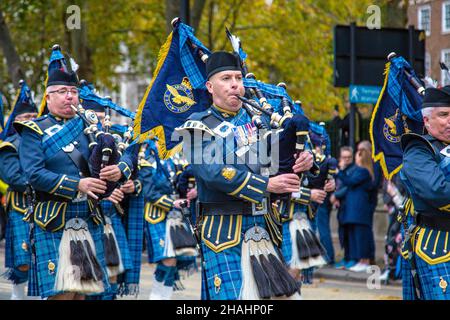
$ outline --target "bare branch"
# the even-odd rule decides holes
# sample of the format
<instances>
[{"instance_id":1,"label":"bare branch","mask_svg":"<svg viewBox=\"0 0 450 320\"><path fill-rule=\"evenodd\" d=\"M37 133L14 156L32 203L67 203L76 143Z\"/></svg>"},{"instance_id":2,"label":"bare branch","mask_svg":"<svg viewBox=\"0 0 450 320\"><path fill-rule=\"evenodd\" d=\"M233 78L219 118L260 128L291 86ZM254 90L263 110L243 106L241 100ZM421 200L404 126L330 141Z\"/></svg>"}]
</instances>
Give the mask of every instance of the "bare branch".
<instances>
[{"instance_id":1,"label":"bare branch","mask_svg":"<svg viewBox=\"0 0 450 320\"><path fill-rule=\"evenodd\" d=\"M191 21L191 26L196 30L198 29L201 19L202 15L206 2L206 0L195 0L194 3L192 10Z\"/></svg>"}]
</instances>

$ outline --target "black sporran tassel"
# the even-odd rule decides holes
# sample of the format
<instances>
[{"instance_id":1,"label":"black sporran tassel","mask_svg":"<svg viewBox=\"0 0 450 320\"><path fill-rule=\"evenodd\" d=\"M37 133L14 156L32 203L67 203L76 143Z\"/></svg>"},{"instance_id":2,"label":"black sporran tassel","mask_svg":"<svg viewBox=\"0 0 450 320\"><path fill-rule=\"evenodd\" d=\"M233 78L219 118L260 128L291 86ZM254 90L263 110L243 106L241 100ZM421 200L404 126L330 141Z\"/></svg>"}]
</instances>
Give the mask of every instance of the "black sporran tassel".
<instances>
[{"instance_id":1,"label":"black sporran tassel","mask_svg":"<svg viewBox=\"0 0 450 320\"><path fill-rule=\"evenodd\" d=\"M120 263L118 254L115 242L113 237L111 233L106 230L105 230L103 234L103 241L105 257L106 265L110 267L114 267L119 266ZM109 227L108 225L105 225L105 229Z\"/></svg>"},{"instance_id":2,"label":"black sporran tassel","mask_svg":"<svg viewBox=\"0 0 450 320\"><path fill-rule=\"evenodd\" d=\"M303 236L299 230L297 230L296 233L296 237L297 249L299 254L299 258L302 259L306 259L311 256L309 248Z\"/></svg>"},{"instance_id":3,"label":"black sporran tassel","mask_svg":"<svg viewBox=\"0 0 450 320\"><path fill-rule=\"evenodd\" d=\"M70 261L72 265L73 266L77 267L80 271L80 276L83 281L87 276L85 271L83 267L83 260L82 258L83 250L82 246L81 248L79 247L76 239L71 239L69 245L70 243Z\"/></svg>"},{"instance_id":4,"label":"black sporran tassel","mask_svg":"<svg viewBox=\"0 0 450 320\"><path fill-rule=\"evenodd\" d=\"M120 250L117 247L116 242L112 233L109 233L108 236L109 246L111 249L111 253L110 262L112 263L107 266L112 266L116 267L120 265L120 259L118 250Z\"/></svg>"},{"instance_id":5,"label":"black sporran tassel","mask_svg":"<svg viewBox=\"0 0 450 320\"><path fill-rule=\"evenodd\" d=\"M314 237L308 229L304 229L303 231L303 235L308 246L310 250L310 257L316 257L320 255L320 250L316 243L314 239Z\"/></svg>"},{"instance_id":6,"label":"black sporran tassel","mask_svg":"<svg viewBox=\"0 0 450 320\"><path fill-rule=\"evenodd\" d=\"M84 242L83 241L86 250L87 256L92 264L94 274L97 281L99 281L103 280L103 272L99 262L97 258L94 254L90 245L87 239L85 239Z\"/></svg>"},{"instance_id":7,"label":"black sporran tassel","mask_svg":"<svg viewBox=\"0 0 450 320\"><path fill-rule=\"evenodd\" d=\"M259 258L261 265L269 280L271 289L275 297L280 297L286 294L287 289L283 287L283 284L280 278L279 273L274 268L274 267L269 261L265 255L261 254L260 253Z\"/></svg>"},{"instance_id":8,"label":"black sporran tassel","mask_svg":"<svg viewBox=\"0 0 450 320\"><path fill-rule=\"evenodd\" d=\"M104 248L104 252L106 265L111 265L112 261L111 263L112 250L111 245L109 241L109 238L106 231L104 231L102 239Z\"/></svg>"},{"instance_id":9,"label":"black sporran tassel","mask_svg":"<svg viewBox=\"0 0 450 320\"><path fill-rule=\"evenodd\" d=\"M81 280L87 281L95 279L94 278L94 276L92 268L89 262L89 259L83 247L83 243L79 238L76 242L76 250L79 251L79 255L81 260L81 266L80 270L81 276Z\"/></svg>"},{"instance_id":10,"label":"black sporran tassel","mask_svg":"<svg viewBox=\"0 0 450 320\"><path fill-rule=\"evenodd\" d=\"M276 257L271 252L268 256L269 261L274 267L274 268L279 274L284 287L286 288L286 296L289 296L288 297L292 295L300 289L300 283L295 280L289 273L287 269L283 263Z\"/></svg>"},{"instance_id":11,"label":"black sporran tassel","mask_svg":"<svg viewBox=\"0 0 450 320\"><path fill-rule=\"evenodd\" d=\"M317 246L319 248L320 254L321 255L324 257L327 257L327 255L326 251L316 234L314 234L314 239Z\"/></svg>"},{"instance_id":12,"label":"black sporran tassel","mask_svg":"<svg viewBox=\"0 0 450 320\"><path fill-rule=\"evenodd\" d=\"M259 295L262 299L270 299L272 295L272 293L269 279L268 278L262 267L257 259L254 255L250 255L250 262L252 270L253 275L256 283Z\"/></svg>"}]
</instances>

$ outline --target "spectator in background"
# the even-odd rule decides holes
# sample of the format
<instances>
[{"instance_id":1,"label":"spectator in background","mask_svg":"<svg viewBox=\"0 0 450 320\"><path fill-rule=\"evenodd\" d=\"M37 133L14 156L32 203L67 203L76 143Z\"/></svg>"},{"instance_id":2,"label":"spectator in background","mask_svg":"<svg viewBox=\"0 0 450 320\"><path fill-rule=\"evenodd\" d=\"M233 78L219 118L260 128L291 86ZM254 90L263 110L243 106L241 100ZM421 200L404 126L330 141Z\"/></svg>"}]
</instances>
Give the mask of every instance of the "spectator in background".
<instances>
[{"instance_id":1,"label":"spectator in background","mask_svg":"<svg viewBox=\"0 0 450 320\"><path fill-rule=\"evenodd\" d=\"M344 186L342 181L337 178L336 181L336 191L330 197L330 201L333 206L338 210L337 215L338 223L338 230L339 240L341 247L344 251L344 258L339 262L335 264L335 268L340 269L347 269L355 265L357 262L350 257L350 253L348 245L348 240L347 242L344 236L345 234L343 215L344 217L346 194L348 188ZM343 167L348 167L353 165L353 148L345 146L340 148L339 161L339 168L342 170Z\"/></svg>"},{"instance_id":2,"label":"spectator in background","mask_svg":"<svg viewBox=\"0 0 450 320\"><path fill-rule=\"evenodd\" d=\"M362 243L358 247L358 256L360 260L358 264L349 270L360 272L361 271L365 271L370 264L375 261L375 245L373 229L373 215L375 210L377 199L378 186L376 186L375 179L374 168L370 152L363 148L361 148L356 152L355 161L356 165L367 170L369 173L371 178L364 186L364 190L367 194L368 201L366 204L366 209L361 214L361 223L365 226L358 226L357 234L356 236Z\"/></svg>"},{"instance_id":3,"label":"spectator in background","mask_svg":"<svg viewBox=\"0 0 450 320\"><path fill-rule=\"evenodd\" d=\"M370 259L374 259L374 247L371 243L373 236L372 225L369 201L369 191L373 182L373 167L371 168L371 162L370 155L364 150L358 151L355 158L356 165L353 161L353 150L349 147L342 147L339 162L339 173L337 174L339 190L335 193L333 201L337 203L340 208L338 214L338 219L341 227L340 238L345 251L344 263L344 267L350 270L358 272L366 271L370 264Z\"/></svg>"},{"instance_id":4,"label":"spectator in background","mask_svg":"<svg viewBox=\"0 0 450 320\"><path fill-rule=\"evenodd\" d=\"M366 159L367 163L366 166L371 168L368 170L373 172L373 177L372 184L368 191L369 193L369 200L370 212L371 216L370 221L373 222L374 213L375 213L378 202L378 193L382 185L382 174L381 167L379 162L374 163L372 159L373 159L372 150L372 145L369 141L366 140L359 142L357 148L357 152L364 150L367 154L368 158ZM370 250L375 253L375 240L373 239L370 244L374 247ZM373 224L370 226L373 231ZM376 261L371 261L372 265Z\"/></svg>"}]
</instances>

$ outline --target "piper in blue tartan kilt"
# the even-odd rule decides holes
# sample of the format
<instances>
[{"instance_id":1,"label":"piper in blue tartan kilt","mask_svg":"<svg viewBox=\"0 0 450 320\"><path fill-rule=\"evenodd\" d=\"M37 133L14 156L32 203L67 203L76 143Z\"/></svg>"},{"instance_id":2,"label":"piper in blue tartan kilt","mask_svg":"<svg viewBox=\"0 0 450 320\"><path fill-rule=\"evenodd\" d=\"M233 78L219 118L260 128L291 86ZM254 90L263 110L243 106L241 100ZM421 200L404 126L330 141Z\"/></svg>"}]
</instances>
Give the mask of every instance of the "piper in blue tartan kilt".
<instances>
[{"instance_id":1,"label":"piper in blue tartan kilt","mask_svg":"<svg viewBox=\"0 0 450 320\"><path fill-rule=\"evenodd\" d=\"M190 163L196 180L200 214L197 223L201 231L201 245L203 258L202 269L202 299L220 300L259 299L278 297L298 298L298 286L280 260L280 254L275 245L280 231L276 225L278 220L273 213L268 197L270 193L280 194L299 191L300 183L297 173L309 170L313 165L312 154L308 152L302 152L288 170L296 172L270 177L261 173L261 164L262 153L251 147L258 141L256 130L250 115L236 96L244 96L243 78L240 63L235 55L225 52L215 52L208 59L206 65L207 78L206 87L211 95L213 104L207 111L193 114L177 131L183 135L183 152ZM282 150L292 155L295 150ZM253 156L258 164L250 163Z\"/></svg>"},{"instance_id":2,"label":"piper in blue tartan kilt","mask_svg":"<svg viewBox=\"0 0 450 320\"><path fill-rule=\"evenodd\" d=\"M27 181L20 163L18 151L21 141L20 137L11 125L15 121L26 121L35 118L37 114L37 109L31 97L30 92L24 81L21 81L17 98L6 127L1 135L2 141L0 145L0 178L9 185L6 203L6 209L8 218L6 227L5 246L5 266L8 270L5 276L13 283L12 300L19 300L24 299L24 290L28 277L28 272L30 265L30 259L29 224L23 218L28 206L25 193L27 186Z\"/></svg>"},{"instance_id":3,"label":"piper in blue tartan kilt","mask_svg":"<svg viewBox=\"0 0 450 320\"><path fill-rule=\"evenodd\" d=\"M15 122L15 128L23 138L19 152L21 163L26 176L36 195L36 199L29 217L33 224L34 232L32 250L34 263L33 268L34 279L39 295L44 298L59 299L83 299L85 295L96 294L109 290L109 286L102 242L103 230L102 219L88 204L87 196L91 199L98 199L97 194L103 194L106 190L106 181L116 181L122 178L127 178L133 167L124 160L120 166L106 166L100 173L100 179L91 178L87 160L90 154L88 137L83 133L84 123L73 111L72 105L78 106L78 79L74 72L55 69L48 75L45 98L49 113L33 121Z\"/></svg>"},{"instance_id":4,"label":"piper in blue tartan kilt","mask_svg":"<svg viewBox=\"0 0 450 320\"><path fill-rule=\"evenodd\" d=\"M417 273L418 283L414 282L419 298L427 300L450 300L450 290L448 286L450 279L450 249L448 240L450 231L450 220L446 213L450 212L450 86L446 86L441 89L431 88L426 89L422 105L422 116L427 134L421 135L410 133L403 135L401 140L403 151L403 164L401 177L413 201L417 225L412 232L412 242L405 241L412 246L412 261L415 265Z\"/></svg>"},{"instance_id":5,"label":"piper in blue tartan kilt","mask_svg":"<svg viewBox=\"0 0 450 320\"><path fill-rule=\"evenodd\" d=\"M174 164L171 160L165 161L159 159L155 143L148 141L146 157L140 159L140 176L142 180L142 192L145 200L144 215L145 220L144 224L148 253L148 263L157 263L150 296L150 300L170 300L179 277L179 269L187 269L195 263L196 252L193 235L188 230L183 219L179 219L181 215L180 204L185 199L175 199L174 185L171 181L176 175ZM193 241L182 246L178 246L179 236L174 237L174 231L178 233L182 232Z\"/></svg>"}]
</instances>

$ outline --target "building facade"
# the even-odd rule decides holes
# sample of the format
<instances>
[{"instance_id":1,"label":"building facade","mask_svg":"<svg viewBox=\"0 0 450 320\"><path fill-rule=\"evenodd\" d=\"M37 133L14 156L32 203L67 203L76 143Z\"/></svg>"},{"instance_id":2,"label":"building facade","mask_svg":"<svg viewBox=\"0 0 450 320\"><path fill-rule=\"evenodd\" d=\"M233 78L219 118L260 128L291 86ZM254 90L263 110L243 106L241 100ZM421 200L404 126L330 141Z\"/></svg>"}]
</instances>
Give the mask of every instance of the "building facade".
<instances>
[{"instance_id":1,"label":"building facade","mask_svg":"<svg viewBox=\"0 0 450 320\"><path fill-rule=\"evenodd\" d=\"M408 7L408 24L413 25L418 29L425 30L426 38L426 51L425 64L426 74L437 81L442 85L450 85L450 73L441 69L440 62L445 63L450 69L450 0L410 0Z\"/></svg>"}]
</instances>

